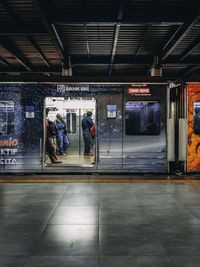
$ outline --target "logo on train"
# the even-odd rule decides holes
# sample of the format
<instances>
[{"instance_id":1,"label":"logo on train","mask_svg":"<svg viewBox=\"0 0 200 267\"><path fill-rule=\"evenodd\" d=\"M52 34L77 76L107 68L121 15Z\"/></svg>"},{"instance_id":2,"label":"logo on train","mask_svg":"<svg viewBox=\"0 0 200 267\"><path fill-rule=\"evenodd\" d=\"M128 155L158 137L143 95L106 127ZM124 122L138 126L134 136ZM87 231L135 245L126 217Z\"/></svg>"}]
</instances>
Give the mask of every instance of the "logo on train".
<instances>
[{"instance_id":1,"label":"logo on train","mask_svg":"<svg viewBox=\"0 0 200 267\"><path fill-rule=\"evenodd\" d=\"M77 85L73 86L61 84L62 85L57 85L57 92L62 93L67 92L71 92L69 91L73 92L78 91L84 92L82 91L89 91L89 86L87 85L83 86L85 85L79 85L81 86Z\"/></svg>"},{"instance_id":2,"label":"logo on train","mask_svg":"<svg viewBox=\"0 0 200 267\"><path fill-rule=\"evenodd\" d=\"M18 139L14 139L11 137L8 139L6 139L0 140L0 165L6 165L4 164L15 165L17 163L15 158L13 157L18 151L17 146L19 142L18 143Z\"/></svg>"}]
</instances>

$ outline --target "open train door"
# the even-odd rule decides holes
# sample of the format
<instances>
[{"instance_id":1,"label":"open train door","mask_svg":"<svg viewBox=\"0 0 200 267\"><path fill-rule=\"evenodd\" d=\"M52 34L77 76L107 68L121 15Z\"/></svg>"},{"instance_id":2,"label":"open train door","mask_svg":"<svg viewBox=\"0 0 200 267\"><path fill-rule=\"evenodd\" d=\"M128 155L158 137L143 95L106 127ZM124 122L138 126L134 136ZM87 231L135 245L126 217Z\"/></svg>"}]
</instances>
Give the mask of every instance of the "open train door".
<instances>
[{"instance_id":1,"label":"open train door","mask_svg":"<svg viewBox=\"0 0 200 267\"><path fill-rule=\"evenodd\" d=\"M90 156L84 154L84 142L82 128L82 120L86 115L88 111L92 112L92 119L95 124L96 110L96 100L91 97L83 98L85 97L47 97L45 100L45 111L48 107L48 114L45 114L45 121L47 119L55 123L58 115L59 114L66 125L65 134L67 136L69 143L62 156L61 151L60 153L59 139L56 135L51 138L52 143L54 147L56 154L56 163L52 163L47 147L45 147L45 167L75 167L95 167L96 151L96 144L95 137L92 139L90 152ZM47 132L45 126L45 138L47 141Z\"/></svg>"}]
</instances>

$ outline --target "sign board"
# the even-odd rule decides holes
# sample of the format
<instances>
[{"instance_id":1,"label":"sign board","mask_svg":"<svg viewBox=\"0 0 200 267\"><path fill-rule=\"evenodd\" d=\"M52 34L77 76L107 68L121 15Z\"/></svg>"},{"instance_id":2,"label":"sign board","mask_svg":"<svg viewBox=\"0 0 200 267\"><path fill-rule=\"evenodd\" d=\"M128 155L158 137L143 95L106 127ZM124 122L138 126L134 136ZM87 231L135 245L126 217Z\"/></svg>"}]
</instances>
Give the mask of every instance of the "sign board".
<instances>
[{"instance_id":1,"label":"sign board","mask_svg":"<svg viewBox=\"0 0 200 267\"><path fill-rule=\"evenodd\" d=\"M128 94L137 95L151 95L150 88L146 87L135 87L133 88L128 88Z\"/></svg>"},{"instance_id":2,"label":"sign board","mask_svg":"<svg viewBox=\"0 0 200 267\"><path fill-rule=\"evenodd\" d=\"M109 118L116 119L117 115L117 109L116 105L107 105L107 118Z\"/></svg>"},{"instance_id":3,"label":"sign board","mask_svg":"<svg viewBox=\"0 0 200 267\"><path fill-rule=\"evenodd\" d=\"M26 118L35 118L35 106L26 106L26 112L25 115L26 113Z\"/></svg>"}]
</instances>

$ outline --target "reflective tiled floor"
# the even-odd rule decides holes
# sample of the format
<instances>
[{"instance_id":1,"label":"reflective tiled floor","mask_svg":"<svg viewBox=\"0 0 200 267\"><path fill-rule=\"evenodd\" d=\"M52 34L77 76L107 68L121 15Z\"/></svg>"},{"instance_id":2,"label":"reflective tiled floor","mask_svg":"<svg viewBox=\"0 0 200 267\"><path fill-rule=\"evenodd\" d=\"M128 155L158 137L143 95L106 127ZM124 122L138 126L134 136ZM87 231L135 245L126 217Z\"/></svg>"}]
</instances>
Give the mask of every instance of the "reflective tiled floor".
<instances>
[{"instance_id":1,"label":"reflective tiled floor","mask_svg":"<svg viewBox=\"0 0 200 267\"><path fill-rule=\"evenodd\" d=\"M52 183L24 184L11 184L0 184L0 267L30 267L34 266L59 267L143 267L200 267L200 183L106 183Z\"/></svg>"}]
</instances>

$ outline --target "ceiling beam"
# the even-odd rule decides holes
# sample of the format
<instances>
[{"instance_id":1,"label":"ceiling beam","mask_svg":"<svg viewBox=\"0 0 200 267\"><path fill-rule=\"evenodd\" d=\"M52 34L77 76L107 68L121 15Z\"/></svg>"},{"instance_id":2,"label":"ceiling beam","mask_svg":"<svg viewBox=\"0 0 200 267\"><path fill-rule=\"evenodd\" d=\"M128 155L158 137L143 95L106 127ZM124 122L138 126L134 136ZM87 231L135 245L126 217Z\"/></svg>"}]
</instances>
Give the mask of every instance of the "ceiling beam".
<instances>
[{"instance_id":1,"label":"ceiling beam","mask_svg":"<svg viewBox=\"0 0 200 267\"><path fill-rule=\"evenodd\" d=\"M134 58L136 59L138 55L139 54L141 49L143 46L149 32L151 27L151 25L149 25L146 27L145 34L144 32L142 40L137 50Z\"/></svg>"},{"instance_id":2,"label":"ceiling beam","mask_svg":"<svg viewBox=\"0 0 200 267\"><path fill-rule=\"evenodd\" d=\"M199 37L193 42L192 43L185 51L181 56L180 61L182 61L190 54L196 49L200 46L200 37Z\"/></svg>"},{"instance_id":3,"label":"ceiling beam","mask_svg":"<svg viewBox=\"0 0 200 267\"><path fill-rule=\"evenodd\" d=\"M124 4L124 0L120 0L119 5L119 9L118 13L117 20L118 21L115 27L114 37L113 40L112 49L111 58L108 74L110 77L112 74L112 68L115 58L117 47L119 35L120 29L120 23L123 17Z\"/></svg>"},{"instance_id":4,"label":"ceiling beam","mask_svg":"<svg viewBox=\"0 0 200 267\"><path fill-rule=\"evenodd\" d=\"M195 71L200 67L200 65L196 65L196 66L191 67L193 68L188 68L188 70L183 73L179 78L180 79L182 79L193 73Z\"/></svg>"},{"instance_id":5,"label":"ceiling beam","mask_svg":"<svg viewBox=\"0 0 200 267\"><path fill-rule=\"evenodd\" d=\"M0 40L0 45L6 50L13 56L14 56L19 63L25 67L28 71L32 71L32 67L29 61L23 56L22 55L21 53L16 46L13 45L9 40L4 38L4 40Z\"/></svg>"},{"instance_id":6,"label":"ceiling beam","mask_svg":"<svg viewBox=\"0 0 200 267\"><path fill-rule=\"evenodd\" d=\"M115 58L117 47L118 40L120 28L120 24L117 24L115 27L114 39L113 40L112 51L110 64L109 69L108 75L111 76L112 74L112 69Z\"/></svg>"},{"instance_id":7,"label":"ceiling beam","mask_svg":"<svg viewBox=\"0 0 200 267\"><path fill-rule=\"evenodd\" d=\"M18 36L23 35L21 36L28 35L37 35L48 36L48 33L42 29L37 27L32 26L30 27L23 27L23 28L15 26L8 26L4 25L4 27L0 29L0 36L5 36L16 35Z\"/></svg>"},{"instance_id":8,"label":"ceiling beam","mask_svg":"<svg viewBox=\"0 0 200 267\"><path fill-rule=\"evenodd\" d=\"M67 57L67 56L65 52L64 47L57 31L54 25L54 24L49 22L46 15L43 10L38 0L32 0L35 7L47 31L52 38L54 42L58 52L64 65L66 65L67 67L68 63L66 59Z\"/></svg>"},{"instance_id":9,"label":"ceiling beam","mask_svg":"<svg viewBox=\"0 0 200 267\"><path fill-rule=\"evenodd\" d=\"M0 61L4 66L9 67L9 64L4 58L0 57Z\"/></svg>"},{"instance_id":10,"label":"ceiling beam","mask_svg":"<svg viewBox=\"0 0 200 267\"><path fill-rule=\"evenodd\" d=\"M156 16L148 16L145 14L134 14L133 16L129 17L123 17L120 21L122 25L125 24L130 24L130 25L134 24L138 25L139 24L160 24L168 26L171 25L181 25L185 22L185 17L176 15L160 16L154 17ZM85 24L83 23L90 24L99 24L97 23L104 24L114 24L118 23L117 18L111 18L105 17L102 15L101 17L93 16L85 16L82 14L74 15L68 14L64 16L60 15L58 16L60 17L53 17L51 21L51 23L58 25L79 24Z\"/></svg>"},{"instance_id":11,"label":"ceiling beam","mask_svg":"<svg viewBox=\"0 0 200 267\"><path fill-rule=\"evenodd\" d=\"M183 24L181 27L180 26L177 32L176 30L176 35L175 33L171 39L170 37L170 42L168 42L167 47L169 48L166 48L166 44L163 50L162 60L164 61L174 50L185 37L193 27L195 24L199 22L200 17L199 13L193 20L188 23Z\"/></svg>"},{"instance_id":12,"label":"ceiling beam","mask_svg":"<svg viewBox=\"0 0 200 267\"><path fill-rule=\"evenodd\" d=\"M88 39L87 26L85 22L83 25L85 39L86 45L87 55L88 59L91 57L90 52L90 48ZM81 4L82 3L81 11L82 9L82 16L85 17L87 16L87 2L86 0L82 0Z\"/></svg>"},{"instance_id":13,"label":"ceiling beam","mask_svg":"<svg viewBox=\"0 0 200 267\"><path fill-rule=\"evenodd\" d=\"M105 67L110 66L110 62L100 63L96 62L96 63L91 61L91 63L85 62L74 62L72 65L72 67ZM191 62L186 64L184 63L179 62L176 62L172 63L163 63L163 65L161 66L168 68L178 68L189 67L189 69L192 69L198 65L197 63L193 63ZM51 66L50 67L46 66L48 67L39 67L35 68L33 67L31 72L36 73L45 73L49 72L52 73L56 73L61 72L61 67L59 66L55 67ZM129 62L113 63L113 66L119 67L117 66L133 67L145 66L148 68L152 66L152 62L145 61L147 62L137 62L131 63ZM5 73L13 72L25 73L29 72L27 69L25 70L21 68L13 68L12 66L8 65L8 67L5 63L6 68L1 69L0 72Z\"/></svg>"},{"instance_id":14,"label":"ceiling beam","mask_svg":"<svg viewBox=\"0 0 200 267\"><path fill-rule=\"evenodd\" d=\"M91 56L90 53L90 49L89 44L88 37L86 24L84 24L84 31L86 44L87 54L88 58L92 57Z\"/></svg>"},{"instance_id":15,"label":"ceiling beam","mask_svg":"<svg viewBox=\"0 0 200 267\"><path fill-rule=\"evenodd\" d=\"M136 52L134 59L136 59L140 52L145 42L145 40L146 40L152 25L150 24L148 24L144 33L143 37L139 46ZM159 16L160 12L160 11L165 0L158 0L157 5L156 3L155 11L154 15L155 19Z\"/></svg>"},{"instance_id":16,"label":"ceiling beam","mask_svg":"<svg viewBox=\"0 0 200 267\"><path fill-rule=\"evenodd\" d=\"M140 76L114 76L110 77L106 76L93 76L89 75L85 76L46 76L45 79L41 75L37 77L37 76L26 75L19 77L21 76L2 75L1 78L1 82L32 82L39 82L44 84L47 82L52 82L59 83L61 82L78 83L99 84L113 83L120 84L120 83L125 84L129 84L138 82L139 83L143 82L144 83L149 82L147 83L152 83L157 84L155 83L169 84L167 78L160 77Z\"/></svg>"},{"instance_id":17,"label":"ceiling beam","mask_svg":"<svg viewBox=\"0 0 200 267\"><path fill-rule=\"evenodd\" d=\"M27 70L25 70L21 68L15 68L12 67L8 68L0 69L0 73L29 73L27 74L34 73L32 74L36 73L40 74L41 72L41 74L46 73L59 73L60 75L61 71L61 68L59 67L42 67L42 68L40 67L36 69L37 68L32 69L32 71L30 72Z\"/></svg>"},{"instance_id":18,"label":"ceiling beam","mask_svg":"<svg viewBox=\"0 0 200 267\"><path fill-rule=\"evenodd\" d=\"M23 32L24 30L24 29L21 24L21 23L18 19L13 12L13 11L10 7L4 0L0 0L0 2L8 14L9 16L17 27L19 30L21 27ZM50 66L50 65L41 50L32 38L31 36L26 36L29 41L35 49L39 55L43 60L48 67ZM27 64L28 61L19 54L19 51L18 53L17 60L22 64L26 63L25 64L24 67L27 68L27 66L29 71L29 68L31 69L33 68L28 67L30 66L30 63ZM23 59L22 61L18 59ZM12 53L13 55L13 50Z\"/></svg>"},{"instance_id":19,"label":"ceiling beam","mask_svg":"<svg viewBox=\"0 0 200 267\"><path fill-rule=\"evenodd\" d=\"M49 64L48 60L40 48L36 43L31 36L27 36L28 39L31 44L34 48L45 63L49 68L50 66L50 62Z\"/></svg>"}]
</instances>

